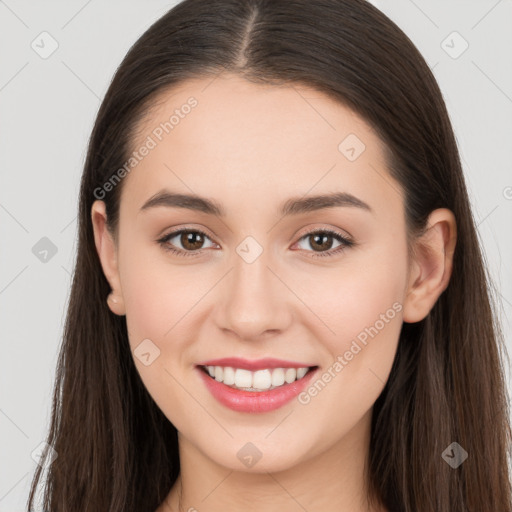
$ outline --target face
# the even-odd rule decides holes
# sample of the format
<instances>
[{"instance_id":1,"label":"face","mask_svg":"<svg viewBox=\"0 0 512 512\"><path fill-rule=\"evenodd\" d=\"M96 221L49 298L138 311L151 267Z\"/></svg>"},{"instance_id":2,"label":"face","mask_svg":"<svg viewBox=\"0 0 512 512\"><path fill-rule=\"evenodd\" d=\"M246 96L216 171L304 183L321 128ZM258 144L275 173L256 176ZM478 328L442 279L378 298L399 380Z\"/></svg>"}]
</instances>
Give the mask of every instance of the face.
<instances>
[{"instance_id":1,"label":"face","mask_svg":"<svg viewBox=\"0 0 512 512\"><path fill-rule=\"evenodd\" d=\"M212 461L228 468L247 471L279 471L339 447L369 422L372 407L387 381L397 347L408 283L408 263L403 195L400 187L388 173L380 139L364 121L347 108L315 90L303 86L283 87L255 85L233 75L187 81L161 97L138 129L133 145L137 161L123 179L116 260L106 272L125 315L137 371L152 397L189 445ZM164 197L164 193L193 195L210 201L218 210L209 211L205 202ZM261 462L253 465L249 459L261 456Z\"/></svg>"}]
</instances>

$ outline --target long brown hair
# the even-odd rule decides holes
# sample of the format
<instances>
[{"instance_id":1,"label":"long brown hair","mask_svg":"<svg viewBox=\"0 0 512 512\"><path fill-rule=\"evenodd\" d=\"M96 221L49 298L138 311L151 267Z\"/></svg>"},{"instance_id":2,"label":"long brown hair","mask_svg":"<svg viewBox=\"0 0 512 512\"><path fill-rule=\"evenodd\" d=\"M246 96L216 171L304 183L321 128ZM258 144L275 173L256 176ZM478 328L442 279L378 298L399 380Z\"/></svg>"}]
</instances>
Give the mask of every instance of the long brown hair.
<instances>
[{"instance_id":1,"label":"long brown hair","mask_svg":"<svg viewBox=\"0 0 512 512\"><path fill-rule=\"evenodd\" d=\"M408 236L420 233L434 208L450 208L457 220L457 241L452 279L426 318L414 324L403 324L396 356L387 384L374 405L368 474L371 496L392 511L416 512L511 511L509 469L510 425L502 359L504 347L489 276L481 253L454 134L442 95L429 67L409 38L388 18L365 0L184 0L155 22L130 49L113 79L100 108L90 140L80 191L77 258L56 377L51 420L47 441L58 454L47 468L43 507L50 512L154 511L165 497L180 472L176 429L163 414L142 384L130 351L125 317L114 316L105 302L110 290L95 248L90 212L98 190L123 164L132 150L134 132L158 94L190 78L207 77L229 70L253 82L272 84L306 84L351 108L374 128L386 146L388 170L404 189ZM123 181L104 196L110 230L116 234ZM441 455L455 441L469 454L467 460L453 469ZM28 504L31 508L43 473L39 466L33 480Z\"/></svg>"}]
</instances>

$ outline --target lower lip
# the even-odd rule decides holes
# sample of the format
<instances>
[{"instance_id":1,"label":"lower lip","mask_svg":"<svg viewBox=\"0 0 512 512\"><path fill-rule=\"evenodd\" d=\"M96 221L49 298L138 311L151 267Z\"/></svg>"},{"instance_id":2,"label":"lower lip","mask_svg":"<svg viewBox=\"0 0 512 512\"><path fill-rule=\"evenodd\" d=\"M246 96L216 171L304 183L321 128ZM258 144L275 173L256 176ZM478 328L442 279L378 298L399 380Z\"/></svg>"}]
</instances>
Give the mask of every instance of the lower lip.
<instances>
[{"instance_id":1,"label":"lower lip","mask_svg":"<svg viewBox=\"0 0 512 512\"><path fill-rule=\"evenodd\" d=\"M206 386L213 396L223 405L238 412L247 412L251 413L266 412L272 411L280 408L297 396L306 388L319 368L311 370L302 378L292 383L283 385L275 389L258 392L245 391L233 388L212 378L204 372L201 368L197 368Z\"/></svg>"}]
</instances>

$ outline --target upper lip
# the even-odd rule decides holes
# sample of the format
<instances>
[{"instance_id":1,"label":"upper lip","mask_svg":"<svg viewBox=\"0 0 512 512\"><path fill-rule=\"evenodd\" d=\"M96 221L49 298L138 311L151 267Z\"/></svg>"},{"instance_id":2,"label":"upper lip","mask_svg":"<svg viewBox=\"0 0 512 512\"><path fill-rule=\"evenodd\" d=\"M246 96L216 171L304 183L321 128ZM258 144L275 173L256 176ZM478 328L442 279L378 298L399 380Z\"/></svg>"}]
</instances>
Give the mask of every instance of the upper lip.
<instances>
[{"instance_id":1,"label":"upper lip","mask_svg":"<svg viewBox=\"0 0 512 512\"><path fill-rule=\"evenodd\" d=\"M314 365L299 362L270 358L264 358L256 360L251 360L235 357L215 359L202 362L197 366L212 366L231 367L249 370L252 371L273 368L307 368Z\"/></svg>"}]
</instances>

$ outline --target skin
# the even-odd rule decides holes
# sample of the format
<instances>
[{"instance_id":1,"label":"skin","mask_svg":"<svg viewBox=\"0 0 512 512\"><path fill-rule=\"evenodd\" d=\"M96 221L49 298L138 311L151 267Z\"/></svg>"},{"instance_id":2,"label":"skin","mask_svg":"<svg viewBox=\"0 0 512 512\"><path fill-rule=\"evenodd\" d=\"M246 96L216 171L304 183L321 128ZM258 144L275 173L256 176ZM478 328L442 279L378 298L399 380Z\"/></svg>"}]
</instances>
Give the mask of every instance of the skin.
<instances>
[{"instance_id":1,"label":"skin","mask_svg":"<svg viewBox=\"0 0 512 512\"><path fill-rule=\"evenodd\" d=\"M388 378L397 347L402 322L417 322L425 317L449 283L457 228L452 212L442 208L431 213L428 232L416 241L415 258L408 258L403 197L400 186L387 172L381 141L369 125L344 106L313 89L298 85L283 87L256 85L234 75L224 74L217 78L192 79L163 94L139 127L133 150L192 95L199 102L123 180L118 240L105 227L106 216L103 201L95 201L91 213L97 250L104 272L113 290L108 304L114 314L126 316L132 352L146 338L159 348L161 354L148 366L133 357L142 381L160 408L179 431L181 475L157 511L180 510L179 493L181 489L181 510L216 511L366 511L386 510L366 504L364 466L368 453L372 409ZM250 414L232 411L215 400L199 377L195 365L204 360L235 355L253 360L268 356L318 365L323 375L366 327L374 325L397 302L400 310L307 405L295 400L272 412ZM287 199L335 191L349 192L369 205L374 212L352 207L334 207L281 218L277 211ZM160 207L140 212L143 203L163 188L212 198L226 210L226 218L181 208ZM207 232L199 255L184 258L165 251L157 240L170 232L183 227ZM313 257L317 253L337 250L341 243L331 237L318 249L307 230L333 229L356 243L331 257ZM352 132L367 146L357 159L350 162L337 147ZM254 238L264 251L249 265L235 250L248 235ZM240 462L237 452L250 441L263 455L250 469ZM191 250L178 235L166 243L184 251Z\"/></svg>"}]
</instances>

